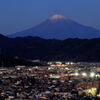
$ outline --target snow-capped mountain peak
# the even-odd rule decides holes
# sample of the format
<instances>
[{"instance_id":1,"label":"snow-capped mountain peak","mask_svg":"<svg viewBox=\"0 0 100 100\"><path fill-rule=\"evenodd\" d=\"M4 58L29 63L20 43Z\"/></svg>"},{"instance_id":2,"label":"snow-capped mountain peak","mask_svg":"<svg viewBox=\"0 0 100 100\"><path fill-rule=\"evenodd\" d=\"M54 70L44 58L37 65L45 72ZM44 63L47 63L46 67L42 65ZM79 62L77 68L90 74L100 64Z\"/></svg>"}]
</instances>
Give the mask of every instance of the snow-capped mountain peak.
<instances>
[{"instance_id":1,"label":"snow-capped mountain peak","mask_svg":"<svg viewBox=\"0 0 100 100\"><path fill-rule=\"evenodd\" d=\"M65 19L65 17L61 15L57 14L54 15L49 18L50 20L54 20Z\"/></svg>"},{"instance_id":2,"label":"snow-capped mountain peak","mask_svg":"<svg viewBox=\"0 0 100 100\"><path fill-rule=\"evenodd\" d=\"M13 32L10 36L9 34L9 37L15 37L22 36L20 37L29 36L38 36L42 38L51 39L63 39L61 40L68 38L90 38L88 39L93 38L95 38L100 37L100 30L90 27L82 25L83 24L77 23L77 22L65 17L61 15L55 14L57 15L54 15L48 19L43 22L42 22L38 25L34 27L30 28L20 32L14 33Z\"/></svg>"}]
</instances>

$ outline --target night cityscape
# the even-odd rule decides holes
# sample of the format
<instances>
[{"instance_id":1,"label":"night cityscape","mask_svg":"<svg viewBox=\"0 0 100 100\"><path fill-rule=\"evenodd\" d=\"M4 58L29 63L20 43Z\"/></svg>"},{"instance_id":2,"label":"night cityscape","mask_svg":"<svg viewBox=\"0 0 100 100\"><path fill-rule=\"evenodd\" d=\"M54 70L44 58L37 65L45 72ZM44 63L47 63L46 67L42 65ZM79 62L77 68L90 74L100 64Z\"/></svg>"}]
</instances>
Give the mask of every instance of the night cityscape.
<instances>
[{"instance_id":1,"label":"night cityscape","mask_svg":"<svg viewBox=\"0 0 100 100\"><path fill-rule=\"evenodd\" d=\"M0 0L0 100L100 100L100 12L100 0Z\"/></svg>"},{"instance_id":2,"label":"night cityscape","mask_svg":"<svg viewBox=\"0 0 100 100\"><path fill-rule=\"evenodd\" d=\"M100 96L100 63L86 63L80 62L76 63L72 62L47 62L47 65L45 61L45 66L25 67L27 66L15 66L15 68L0 68L0 99L3 100L93 100L99 100Z\"/></svg>"}]
</instances>

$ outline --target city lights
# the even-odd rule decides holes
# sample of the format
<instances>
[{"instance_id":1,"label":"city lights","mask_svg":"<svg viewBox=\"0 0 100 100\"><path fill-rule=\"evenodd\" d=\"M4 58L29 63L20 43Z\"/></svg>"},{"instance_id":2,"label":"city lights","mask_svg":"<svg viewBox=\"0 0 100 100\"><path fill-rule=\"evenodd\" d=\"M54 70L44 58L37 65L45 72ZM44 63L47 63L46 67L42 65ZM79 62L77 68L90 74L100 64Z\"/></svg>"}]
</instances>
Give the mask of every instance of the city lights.
<instances>
[{"instance_id":1,"label":"city lights","mask_svg":"<svg viewBox=\"0 0 100 100\"><path fill-rule=\"evenodd\" d=\"M84 72L83 74L82 72L82 76L86 77L87 75L88 74Z\"/></svg>"},{"instance_id":2,"label":"city lights","mask_svg":"<svg viewBox=\"0 0 100 100\"><path fill-rule=\"evenodd\" d=\"M52 69L50 68L49 66L48 70Z\"/></svg>"},{"instance_id":3,"label":"city lights","mask_svg":"<svg viewBox=\"0 0 100 100\"><path fill-rule=\"evenodd\" d=\"M93 97L91 96L96 96L100 98L100 90L99 92L98 90L100 87L99 88L100 84L99 80L100 78L100 71L98 71L98 66L96 67L92 67L93 64L89 63L75 63L72 65L71 66L71 61L69 65L65 66L63 61L62 64L57 64L56 65L54 61L52 65L54 66L49 65L47 66L28 66L30 67L22 66L17 66L14 68L12 68L0 69L0 75L2 84L0 89L4 88L4 89L0 91L3 91L1 92L6 94L4 95L8 95L7 92L9 92L8 88L11 88L10 93L8 99L11 95L15 98L13 99L16 100L20 98L22 98L19 100L26 100L27 96L28 96L29 99L33 99L35 97L33 97L37 91L37 90L39 91L38 96L39 99L44 98L51 100L48 94L50 93L51 94L59 97L60 94L60 100L63 100L63 97L65 97L65 100L67 100L67 98L71 98L73 96L75 99L75 97L77 98L74 100L79 100L82 95L88 96ZM20 88L20 92L18 96L17 96L13 95L16 94L17 95L16 91L19 91ZM73 94L73 92L77 93L78 91L78 97L76 97L76 95ZM17 87L16 90L11 86ZM25 94L30 94L25 97L22 95L27 95ZM30 93L26 91L29 90L30 92ZM41 95L44 94L44 97ZM5 83L7 84L5 87ZM10 84L12 85L8 85L8 83ZM95 66L98 65L97 63ZM12 95L13 92L15 93ZM97 95L97 91L98 91L98 93ZM72 100L73 100L73 98L71 99ZM67 89L67 93L66 91ZM57 95L55 95L56 93ZM81 66L83 67L80 67ZM89 66L91 67L88 67ZM67 95L68 94L70 95ZM68 96L65 96L66 95ZM55 99L56 100L56 97ZM57 99L58 100L58 97Z\"/></svg>"},{"instance_id":4,"label":"city lights","mask_svg":"<svg viewBox=\"0 0 100 100\"><path fill-rule=\"evenodd\" d=\"M76 71L75 76L79 76L79 73L77 72Z\"/></svg>"},{"instance_id":5,"label":"city lights","mask_svg":"<svg viewBox=\"0 0 100 100\"><path fill-rule=\"evenodd\" d=\"M90 77L94 77L95 75L94 71L93 73L92 71L90 74Z\"/></svg>"},{"instance_id":6,"label":"city lights","mask_svg":"<svg viewBox=\"0 0 100 100\"><path fill-rule=\"evenodd\" d=\"M68 70L70 68L67 67L64 69Z\"/></svg>"}]
</instances>

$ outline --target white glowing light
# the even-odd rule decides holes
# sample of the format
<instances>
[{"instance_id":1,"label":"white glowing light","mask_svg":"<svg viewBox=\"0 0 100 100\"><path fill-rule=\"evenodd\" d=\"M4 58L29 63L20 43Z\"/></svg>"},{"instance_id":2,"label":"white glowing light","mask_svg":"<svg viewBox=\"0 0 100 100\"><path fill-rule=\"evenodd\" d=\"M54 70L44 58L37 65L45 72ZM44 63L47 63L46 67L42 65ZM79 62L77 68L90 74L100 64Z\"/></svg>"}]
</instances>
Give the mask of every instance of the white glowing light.
<instances>
[{"instance_id":1,"label":"white glowing light","mask_svg":"<svg viewBox=\"0 0 100 100\"><path fill-rule=\"evenodd\" d=\"M82 76L86 77L87 75L88 74L84 72L83 74L82 72Z\"/></svg>"},{"instance_id":2,"label":"white glowing light","mask_svg":"<svg viewBox=\"0 0 100 100\"><path fill-rule=\"evenodd\" d=\"M64 69L68 70L68 67L67 67Z\"/></svg>"},{"instance_id":3,"label":"white glowing light","mask_svg":"<svg viewBox=\"0 0 100 100\"><path fill-rule=\"evenodd\" d=\"M95 75L94 71L93 73L92 71L90 74L90 77L94 77Z\"/></svg>"},{"instance_id":4,"label":"white glowing light","mask_svg":"<svg viewBox=\"0 0 100 100\"><path fill-rule=\"evenodd\" d=\"M72 65L75 63L71 62L71 66Z\"/></svg>"},{"instance_id":5,"label":"white glowing light","mask_svg":"<svg viewBox=\"0 0 100 100\"><path fill-rule=\"evenodd\" d=\"M49 66L48 70L52 69L50 68Z\"/></svg>"},{"instance_id":6,"label":"white glowing light","mask_svg":"<svg viewBox=\"0 0 100 100\"><path fill-rule=\"evenodd\" d=\"M76 71L75 76L79 76L79 72L78 74Z\"/></svg>"},{"instance_id":7,"label":"white glowing light","mask_svg":"<svg viewBox=\"0 0 100 100\"><path fill-rule=\"evenodd\" d=\"M38 69L38 66L35 67Z\"/></svg>"},{"instance_id":8,"label":"white glowing light","mask_svg":"<svg viewBox=\"0 0 100 100\"><path fill-rule=\"evenodd\" d=\"M20 68L17 68L17 70L20 70Z\"/></svg>"}]
</instances>

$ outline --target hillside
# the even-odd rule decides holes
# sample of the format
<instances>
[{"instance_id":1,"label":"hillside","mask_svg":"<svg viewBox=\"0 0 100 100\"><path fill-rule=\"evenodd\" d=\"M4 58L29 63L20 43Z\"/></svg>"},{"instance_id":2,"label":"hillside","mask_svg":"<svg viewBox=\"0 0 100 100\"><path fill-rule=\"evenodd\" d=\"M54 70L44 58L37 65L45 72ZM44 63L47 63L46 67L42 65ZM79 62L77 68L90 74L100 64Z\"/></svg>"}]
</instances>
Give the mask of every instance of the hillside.
<instances>
[{"instance_id":1,"label":"hillside","mask_svg":"<svg viewBox=\"0 0 100 100\"><path fill-rule=\"evenodd\" d=\"M33 59L48 60L58 60L75 61L88 61L99 62L100 60L100 38L92 39L81 39L75 38L73 39L71 38L63 40L47 39L43 39L39 37L20 37L16 38L12 38L14 39L9 38L1 40L0 38L0 48L2 49L2 53L5 55L13 57L17 56L22 59L30 59L35 60Z\"/></svg>"}]
</instances>

